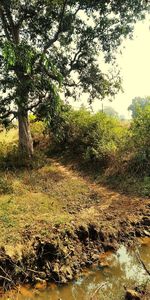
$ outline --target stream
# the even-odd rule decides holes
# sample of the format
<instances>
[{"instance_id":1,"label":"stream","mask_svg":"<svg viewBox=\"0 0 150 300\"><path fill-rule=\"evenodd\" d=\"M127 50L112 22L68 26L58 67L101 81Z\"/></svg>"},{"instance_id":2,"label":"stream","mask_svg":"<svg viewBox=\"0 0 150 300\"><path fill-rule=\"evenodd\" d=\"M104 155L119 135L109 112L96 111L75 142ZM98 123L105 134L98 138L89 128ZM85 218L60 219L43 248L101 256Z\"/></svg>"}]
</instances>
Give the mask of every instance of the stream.
<instances>
[{"instance_id":1,"label":"stream","mask_svg":"<svg viewBox=\"0 0 150 300\"><path fill-rule=\"evenodd\" d=\"M136 253L137 249L131 249L128 252L125 246L121 246L115 254L110 252L104 254L100 254L100 263L99 267L93 267L90 269L85 270L80 278L66 285L59 286L53 283L49 284L50 285L46 288L41 284L37 284L36 288L32 289L26 286L21 287L17 294L12 293L6 296L1 299L18 300L31 300L29 299L38 300L96 300L119 300L124 299L125 287L130 288L136 286L145 285L150 278L137 258ZM150 270L150 239L146 238L138 249L141 259L145 263L146 267Z\"/></svg>"}]
</instances>

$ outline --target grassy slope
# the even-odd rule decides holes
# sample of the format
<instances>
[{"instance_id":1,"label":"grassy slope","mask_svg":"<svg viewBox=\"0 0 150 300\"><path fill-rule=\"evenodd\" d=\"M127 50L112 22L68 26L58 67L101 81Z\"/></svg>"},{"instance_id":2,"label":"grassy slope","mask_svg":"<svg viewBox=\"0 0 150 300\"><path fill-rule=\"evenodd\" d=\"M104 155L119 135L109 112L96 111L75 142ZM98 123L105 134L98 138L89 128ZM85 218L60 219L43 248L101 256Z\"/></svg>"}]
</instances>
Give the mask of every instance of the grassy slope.
<instances>
[{"instance_id":1,"label":"grassy slope","mask_svg":"<svg viewBox=\"0 0 150 300\"><path fill-rule=\"evenodd\" d=\"M33 170L27 171L22 171L14 173L7 172L2 174L11 185L12 190L0 195L0 223L1 227L0 244L5 243L15 243L21 241L24 230L28 227L35 234L39 233L43 235L48 234L47 229L48 231L47 225L68 223L69 224L72 218L72 209L73 205L78 206L78 202L83 203L88 199L90 192L86 184L80 178L70 178L66 176L60 171L55 163L50 162L47 165L35 171Z\"/></svg>"},{"instance_id":2,"label":"grassy slope","mask_svg":"<svg viewBox=\"0 0 150 300\"><path fill-rule=\"evenodd\" d=\"M0 241L0 245L15 245L21 243L25 234L30 232L33 237L40 234L43 238L49 236L51 228L55 225L59 224L64 225L69 227L72 221L73 222L82 224L97 221L99 225L101 220L111 230L114 226L114 222L118 223L121 218L134 214L137 206L140 208L144 203L139 205L139 199L127 197L111 191L106 188L92 184L86 179L82 177L75 171L68 171L68 168L54 160L48 158L46 164L42 167L31 170L0 171L0 224L1 230ZM12 130L7 134L1 133L0 140L9 143L16 140L16 131ZM110 214L110 220L106 219Z\"/></svg>"},{"instance_id":3,"label":"grassy slope","mask_svg":"<svg viewBox=\"0 0 150 300\"><path fill-rule=\"evenodd\" d=\"M70 222L73 218L72 215L79 209L80 205L84 206L85 202L89 202L91 191L82 178L73 176L68 176L54 160L47 160L46 165L34 170L15 170L0 171L0 224L1 230L0 241L0 245L14 245L17 243L21 243L23 235L24 235L27 229L31 231L33 235L39 234L43 236L43 237L48 235L50 226L58 224L70 224ZM17 139L17 131L13 129L7 133L3 131L0 135L0 141L7 144L15 142Z\"/></svg>"}]
</instances>

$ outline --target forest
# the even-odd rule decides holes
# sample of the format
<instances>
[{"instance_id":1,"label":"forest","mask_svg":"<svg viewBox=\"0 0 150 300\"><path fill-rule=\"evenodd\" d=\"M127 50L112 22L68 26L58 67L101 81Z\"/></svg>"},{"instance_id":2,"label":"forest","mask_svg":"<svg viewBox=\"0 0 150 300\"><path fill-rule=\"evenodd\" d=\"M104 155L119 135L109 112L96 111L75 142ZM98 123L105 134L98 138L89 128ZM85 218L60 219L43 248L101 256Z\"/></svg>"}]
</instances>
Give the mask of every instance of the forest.
<instances>
[{"instance_id":1,"label":"forest","mask_svg":"<svg viewBox=\"0 0 150 300\"><path fill-rule=\"evenodd\" d=\"M150 10L150 2L145 0L129 1L111 0L95 1L81 0L0 0L0 157L0 298L8 300L50 299L55 300L150 300L150 96L135 95L128 108L130 118L120 116L112 107L114 97L122 88L121 76L117 65L116 52L127 37L132 39L136 22L143 20ZM104 103L97 112L91 108L95 100ZM104 62L111 67L108 72L104 72L102 66ZM81 107L77 109L72 103L82 101ZM85 94L87 96L88 108L84 103ZM108 107L104 104L108 100L112 101Z\"/></svg>"}]
</instances>

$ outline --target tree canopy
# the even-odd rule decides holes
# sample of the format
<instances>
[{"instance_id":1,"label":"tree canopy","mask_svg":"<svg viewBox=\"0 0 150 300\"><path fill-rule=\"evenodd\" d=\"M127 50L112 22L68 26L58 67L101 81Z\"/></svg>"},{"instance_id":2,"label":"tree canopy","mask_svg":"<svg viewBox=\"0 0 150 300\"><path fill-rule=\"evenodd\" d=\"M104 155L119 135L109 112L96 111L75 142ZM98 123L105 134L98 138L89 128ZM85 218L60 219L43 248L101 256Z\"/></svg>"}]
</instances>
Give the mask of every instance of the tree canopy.
<instances>
[{"instance_id":1,"label":"tree canopy","mask_svg":"<svg viewBox=\"0 0 150 300\"><path fill-rule=\"evenodd\" d=\"M144 97L134 97L136 98L132 99L132 103L131 104L128 108L129 112L130 110L132 114L132 116L134 119L138 114L139 109L143 109L147 106L150 106L150 97L148 96Z\"/></svg>"},{"instance_id":2,"label":"tree canopy","mask_svg":"<svg viewBox=\"0 0 150 300\"><path fill-rule=\"evenodd\" d=\"M102 99L109 95L114 95L120 87L120 80L112 75L109 76L102 73L100 65L97 58L103 52L107 62L112 62L114 51L121 43L122 39L132 33L135 21L144 17L145 12L150 8L147 0L127 0L123 1L117 0L92 0L94 1L85 0L0 0L0 32L1 37L0 46L0 89L1 93L0 100L0 116L6 126L12 119L17 117L19 121L19 134L20 149L26 149L30 157L33 151L28 121L28 111L34 111L35 109L41 112L56 104L59 98L59 91L64 92L66 97L76 97L78 92L87 92L89 95L89 101L98 98Z\"/></svg>"},{"instance_id":3,"label":"tree canopy","mask_svg":"<svg viewBox=\"0 0 150 300\"><path fill-rule=\"evenodd\" d=\"M103 111L104 112L108 115L114 117L118 117L119 115L118 114L113 107L109 106L104 106Z\"/></svg>"}]
</instances>

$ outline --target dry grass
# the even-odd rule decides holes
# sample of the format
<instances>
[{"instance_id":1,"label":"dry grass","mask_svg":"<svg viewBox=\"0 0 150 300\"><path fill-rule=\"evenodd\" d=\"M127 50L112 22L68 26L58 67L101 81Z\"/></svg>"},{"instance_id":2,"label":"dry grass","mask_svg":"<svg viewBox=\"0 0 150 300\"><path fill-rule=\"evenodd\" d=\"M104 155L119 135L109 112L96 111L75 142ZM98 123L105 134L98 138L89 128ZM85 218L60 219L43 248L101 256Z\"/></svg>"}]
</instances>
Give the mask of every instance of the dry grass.
<instances>
[{"instance_id":1,"label":"dry grass","mask_svg":"<svg viewBox=\"0 0 150 300\"><path fill-rule=\"evenodd\" d=\"M18 134L16 129L14 128L12 128L12 129L8 131L4 130L5 131L0 132L0 142L11 143L16 142L18 138Z\"/></svg>"}]
</instances>

